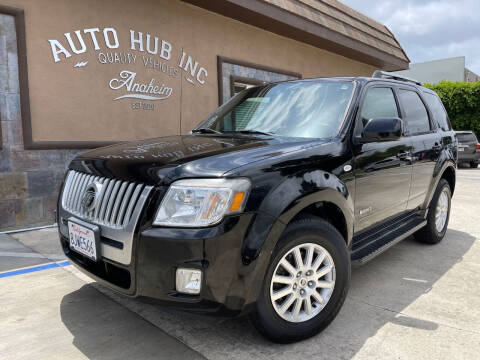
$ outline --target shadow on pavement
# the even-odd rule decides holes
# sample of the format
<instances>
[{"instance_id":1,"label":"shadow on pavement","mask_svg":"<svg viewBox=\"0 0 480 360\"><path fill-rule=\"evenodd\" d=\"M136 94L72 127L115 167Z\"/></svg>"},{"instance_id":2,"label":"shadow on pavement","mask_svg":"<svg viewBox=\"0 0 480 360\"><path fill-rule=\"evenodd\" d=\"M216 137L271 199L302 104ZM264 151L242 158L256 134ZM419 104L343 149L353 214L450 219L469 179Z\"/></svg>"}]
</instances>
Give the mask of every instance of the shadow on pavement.
<instances>
[{"instance_id":1,"label":"shadow on pavement","mask_svg":"<svg viewBox=\"0 0 480 360\"><path fill-rule=\"evenodd\" d=\"M73 336L73 343L88 359L202 359L202 357L177 340L170 336L129 310L121 306L99 292L92 285L86 285L75 291L63 297L61 304L61 319Z\"/></svg>"},{"instance_id":2,"label":"shadow on pavement","mask_svg":"<svg viewBox=\"0 0 480 360\"><path fill-rule=\"evenodd\" d=\"M172 311L127 298L114 296L123 305L142 315L153 324L176 337L208 358L227 358L231 359L260 358L290 359L304 356L334 359L353 357L385 324L392 323L402 327L434 331L439 326L429 308L414 311L419 317L404 315L403 311L423 295L428 293L439 279L461 260L471 247L476 239L468 233L449 229L443 242L434 246L419 243L410 237L363 266L353 268L350 292L345 304L335 321L323 332L311 339L291 345L277 345L264 340L255 330L246 318L223 320ZM101 357L106 346L117 351L122 359L128 353L134 358L143 358L138 352L148 349L148 354L153 354L163 348L154 340L163 333L151 326L139 325L140 318L132 313L109 310L105 305L108 300L99 295L94 296L87 294L92 290L88 285L65 297L61 308L63 321L74 336L74 344L91 359Z\"/></svg>"}]
</instances>

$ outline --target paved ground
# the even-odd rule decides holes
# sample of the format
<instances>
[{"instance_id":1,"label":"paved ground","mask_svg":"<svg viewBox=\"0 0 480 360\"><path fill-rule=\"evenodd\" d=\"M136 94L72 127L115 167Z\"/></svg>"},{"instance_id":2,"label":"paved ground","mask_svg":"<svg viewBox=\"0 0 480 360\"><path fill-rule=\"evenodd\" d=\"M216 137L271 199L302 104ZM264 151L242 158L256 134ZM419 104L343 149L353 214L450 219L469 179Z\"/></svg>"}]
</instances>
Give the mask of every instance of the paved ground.
<instances>
[{"instance_id":1,"label":"paved ground","mask_svg":"<svg viewBox=\"0 0 480 360\"><path fill-rule=\"evenodd\" d=\"M479 359L480 349L480 170L459 169L448 233L443 242L435 246L426 246L407 239L369 263L353 270L351 287L346 303L336 320L321 334L309 340L291 345L275 345L263 340L245 319L223 320L170 311L120 296L93 282L65 263L60 251L54 229L0 236L0 353L2 359L141 359L145 358L192 359L205 357L211 359L290 359L294 358L343 359ZM21 273L42 265L48 269L29 273ZM6 276L11 270L18 270L15 276Z\"/></svg>"}]
</instances>

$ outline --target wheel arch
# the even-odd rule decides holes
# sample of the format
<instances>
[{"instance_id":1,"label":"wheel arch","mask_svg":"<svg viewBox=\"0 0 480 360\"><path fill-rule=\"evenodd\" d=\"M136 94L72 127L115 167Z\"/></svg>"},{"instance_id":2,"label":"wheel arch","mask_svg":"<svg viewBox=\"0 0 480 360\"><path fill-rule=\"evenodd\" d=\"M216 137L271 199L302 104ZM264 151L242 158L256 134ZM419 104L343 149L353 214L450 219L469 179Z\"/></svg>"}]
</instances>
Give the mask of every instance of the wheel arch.
<instances>
[{"instance_id":1,"label":"wheel arch","mask_svg":"<svg viewBox=\"0 0 480 360\"><path fill-rule=\"evenodd\" d=\"M441 179L445 179L449 183L452 195L453 195L456 183L456 175L455 164L450 161L444 161L442 166L436 169L434 173L433 179L428 191L428 195L423 206L424 209L428 209L429 206L439 182Z\"/></svg>"},{"instance_id":2,"label":"wheel arch","mask_svg":"<svg viewBox=\"0 0 480 360\"><path fill-rule=\"evenodd\" d=\"M348 194L341 192L338 188L334 189L323 189L311 195L297 200L292 203L292 207L287 208L278 219L286 226L298 218L307 215L312 215L324 219L335 227L343 237L348 247L353 236L354 210L353 200Z\"/></svg>"},{"instance_id":3,"label":"wheel arch","mask_svg":"<svg viewBox=\"0 0 480 360\"><path fill-rule=\"evenodd\" d=\"M349 247L353 235L354 213L353 197L349 194L346 184L337 177L323 171L317 170L311 173L304 174L301 181L297 178L291 178L284 181L266 197L249 230L244 244L242 257L245 271L250 273L246 298L247 304L256 300L266 269L269 265L271 256L285 228L293 221L299 217L307 215L312 215L320 217L332 224L339 232L345 240L347 248ZM308 194L304 189L308 185Z\"/></svg>"},{"instance_id":4,"label":"wheel arch","mask_svg":"<svg viewBox=\"0 0 480 360\"><path fill-rule=\"evenodd\" d=\"M327 201L321 201L312 204L304 208L291 219L290 223L307 216L312 216L320 218L325 220L331 224L342 236L345 242L348 244L349 238L348 239L349 234L347 222L345 215L340 207L335 204L335 203Z\"/></svg>"},{"instance_id":5,"label":"wheel arch","mask_svg":"<svg viewBox=\"0 0 480 360\"><path fill-rule=\"evenodd\" d=\"M456 175L455 170L453 166L448 166L443 172L441 176L439 177L445 179L449 183L452 195L453 195L455 187L456 181Z\"/></svg>"}]
</instances>

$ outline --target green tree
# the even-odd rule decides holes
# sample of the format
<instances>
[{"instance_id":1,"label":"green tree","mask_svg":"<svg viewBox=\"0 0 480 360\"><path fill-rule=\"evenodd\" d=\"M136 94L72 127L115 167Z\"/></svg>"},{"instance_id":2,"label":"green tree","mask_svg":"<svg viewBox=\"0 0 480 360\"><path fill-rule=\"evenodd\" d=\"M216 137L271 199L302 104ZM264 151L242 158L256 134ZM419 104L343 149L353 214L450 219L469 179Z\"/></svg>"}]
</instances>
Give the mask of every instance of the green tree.
<instances>
[{"instance_id":1,"label":"green tree","mask_svg":"<svg viewBox=\"0 0 480 360\"><path fill-rule=\"evenodd\" d=\"M424 84L424 86L433 90L439 95L447 111L454 130L473 130L480 139L480 82L473 83L467 82L455 82L443 81L435 85L429 84Z\"/></svg>"}]
</instances>

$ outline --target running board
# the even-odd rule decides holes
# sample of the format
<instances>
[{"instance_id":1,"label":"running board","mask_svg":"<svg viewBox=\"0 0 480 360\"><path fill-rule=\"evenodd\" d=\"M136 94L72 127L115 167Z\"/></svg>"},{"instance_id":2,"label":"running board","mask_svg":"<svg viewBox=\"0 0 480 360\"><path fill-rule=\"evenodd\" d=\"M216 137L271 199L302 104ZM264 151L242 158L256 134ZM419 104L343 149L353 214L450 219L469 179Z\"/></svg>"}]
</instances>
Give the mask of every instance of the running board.
<instances>
[{"instance_id":1,"label":"running board","mask_svg":"<svg viewBox=\"0 0 480 360\"><path fill-rule=\"evenodd\" d=\"M427 221L421 216L416 215L414 216L406 216L398 222L396 222L389 227L382 229L384 230L375 234L377 236L365 236L364 239L360 238L354 239L351 255L351 260L353 264L364 264L385 251L394 245L408 237L426 225Z\"/></svg>"}]
</instances>

